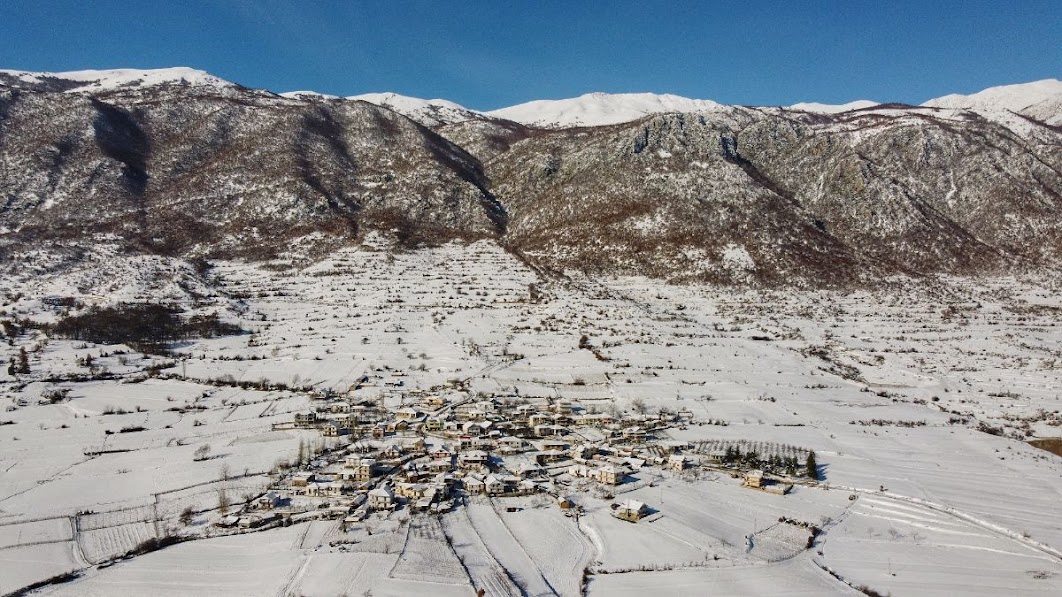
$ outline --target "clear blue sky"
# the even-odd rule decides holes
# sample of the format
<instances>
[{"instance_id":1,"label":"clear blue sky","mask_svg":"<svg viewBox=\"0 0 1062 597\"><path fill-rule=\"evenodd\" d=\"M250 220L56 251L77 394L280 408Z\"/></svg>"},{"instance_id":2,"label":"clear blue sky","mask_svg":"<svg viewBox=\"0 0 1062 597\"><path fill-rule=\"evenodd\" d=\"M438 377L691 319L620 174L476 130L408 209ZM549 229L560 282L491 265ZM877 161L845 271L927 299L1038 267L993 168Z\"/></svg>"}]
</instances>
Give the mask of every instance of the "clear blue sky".
<instances>
[{"instance_id":1,"label":"clear blue sky","mask_svg":"<svg viewBox=\"0 0 1062 597\"><path fill-rule=\"evenodd\" d=\"M109 0L0 0L0 68L58 71L94 68L192 66L248 86L282 91L307 89L342 95L385 90L424 98L443 97L476 109L491 109L535 99L572 97L589 91L670 93L737 104L775 105L806 101L837 103L858 99L917 103L949 92L970 93L989 86L1062 77L1062 0L782 1L777 2L705 0L699 2L499 0L410 1L216 0L129 1Z\"/></svg>"}]
</instances>

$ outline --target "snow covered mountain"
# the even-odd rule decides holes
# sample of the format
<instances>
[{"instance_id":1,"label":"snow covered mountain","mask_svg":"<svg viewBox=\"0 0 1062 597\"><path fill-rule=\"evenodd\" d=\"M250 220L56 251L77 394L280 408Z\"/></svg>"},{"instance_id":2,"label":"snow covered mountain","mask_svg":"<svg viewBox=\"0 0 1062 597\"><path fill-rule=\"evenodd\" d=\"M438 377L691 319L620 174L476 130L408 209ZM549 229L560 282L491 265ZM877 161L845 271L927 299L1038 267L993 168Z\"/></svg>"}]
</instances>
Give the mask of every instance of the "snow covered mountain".
<instances>
[{"instance_id":1,"label":"snow covered mountain","mask_svg":"<svg viewBox=\"0 0 1062 597\"><path fill-rule=\"evenodd\" d=\"M223 88L237 87L236 85L203 71L186 67L175 67L158 69L128 69L90 70L59 72L32 72L12 70L0 70L0 83L10 86L35 88L42 87L60 88L67 92L84 92L89 93L168 84L174 84Z\"/></svg>"},{"instance_id":2,"label":"snow covered mountain","mask_svg":"<svg viewBox=\"0 0 1062 597\"><path fill-rule=\"evenodd\" d=\"M284 92L277 94L283 97L291 99L310 100L336 100L343 99L339 96L307 90L297 91Z\"/></svg>"},{"instance_id":3,"label":"snow covered mountain","mask_svg":"<svg viewBox=\"0 0 1062 597\"><path fill-rule=\"evenodd\" d=\"M373 228L392 231L414 245L426 237L471 238L496 235L504 226L504 214L488 191L477 160L461 148L395 112L363 102L290 99L198 76L198 84L180 84L191 73L171 71L133 79L153 81L150 85L125 85L115 76L80 78L110 85L105 91L72 92L48 76L14 76L16 85L0 80L0 206L0 229L21 240L46 239L76 227L78 237L117 236L133 250L167 254L234 254L259 258L292 248L296 238L309 237L307 252L316 254L334 245L352 242Z\"/></svg>"},{"instance_id":4,"label":"snow covered mountain","mask_svg":"<svg viewBox=\"0 0 1062 597\"><path fill-rule=\"evenodd\" d=\"M970 95L952 94L926 101L921 105L929 107L959 109L972 111L990 119L1009 125L1026 125L1021 117L1031 118L1052 125L1062 124L1062 81L1055 79L1046 79L1029 83L992 87Z\"/></svg>"},{"instance_id":5,"label":"snow covered mountain","mask_svg":"<svg viewBox=\"0 0 1062 597\"><path fill-rule=\"evenodd\" d=\"M652 94L591 95L479 113L450 102L383 94L338 98L307 92L279 94L236 86L196 70L167 69L160 71L103 71L58 75L4 71L0 79L0 248L59 238L88 243L103 236L124 241L129 250L177 256L241 256L256 259L296 250L311 257L364 238L370 231L393 235L408 248L483 237L497 240L529 262L547 269L641 274L666 279L765 284L846 284L895 274L976 273L1062 264L1062 153L1062 132L1048 124L1060 116L1048 81L1047 91L958 101L998 115L990 118L962 107L921 107L899 104L754 108Z\"/></svg>"},{"instance_id":6,"label":"snow covered mountain","mask_svg":"<svg viewBox=\"0 0 1062 597\"><path fill-rule=\"evenodd\" d=\"M636 93L622 94L590 93L575 98L558 100L539 100L487 112L487 115L514 121L527 125L555 128L610 125L636 120L648 115L661 113L709 111L719 109L722 105L709 100L697 100L669 94Z\"/></svg>"},{"instance_id":7,"label":"snow covered mountain","mask_svg":"<svg viewBox=\"0 0 1062 597\"><path fill-rule=\"evenodd\" d=\"M1021 84L992 87L970 95L951 94L926 101L921 105L933 107L981 110L1005 110L1020 112L1046 100L1062 97L1062 81L1055 79L1045 79L1039 81Z\"/></svg>"},{"instance_id":8,"label":"snow covered mountain","mask_svg":"<svg viewBox=\"0 0 1062 597\"><path fill-rule=\"evenodd\" d=\"M453 102L440 99L434 99L426 100L388 92L386 93L370 93L346 97L350 100L359 100L390 109L403 115L425 126L432 127L462 122L483 117L482 113L465 108Z\"/></svg>"},{"instance_id":9,"label":"snow covered mountain","mask_svg":"<svg viewBox=\"0 0 1062 597\"><path fill-rule=\"evenodd\" d=\"M857 100L843 104L827 104L811 102L801 102L787 107L790 109L818 113L835 114L855 110L873 107L881 103L869 100Z\"/></svg>"}]
</instances>

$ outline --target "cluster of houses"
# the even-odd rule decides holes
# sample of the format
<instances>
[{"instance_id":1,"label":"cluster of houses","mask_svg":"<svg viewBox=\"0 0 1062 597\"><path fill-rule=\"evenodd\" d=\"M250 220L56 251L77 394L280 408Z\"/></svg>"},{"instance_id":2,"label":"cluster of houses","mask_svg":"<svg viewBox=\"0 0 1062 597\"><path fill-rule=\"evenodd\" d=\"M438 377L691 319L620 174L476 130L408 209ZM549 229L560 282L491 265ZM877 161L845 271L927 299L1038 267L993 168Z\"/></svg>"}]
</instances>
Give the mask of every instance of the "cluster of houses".
<instances>
[{"instance_id":1,"label":"cluster of houses","mask_svg":"<svg viewBox=\"0 0 1062 597\"><path fill-rule=\"evenodd\" d=\"M717 462L718 454L695 455L690 444L656 439L659 430L685 422L691 415L687 413L649 415L629 414L618 416L587 411L567 400L543 401L539 404L508 398L469 398L456 390L450 397L416 390L386 390L401 397L402 407L386 410L383 400L356 395L370 381L366 375L345 395L320 396L310 412L297 413L292 421L276 428L314 429L340 446L305 470L297 470L254 505L258 510L312 511L359 521L372 512L408 508L415 511L442 512L467 495L512 496L546 492L556 495L581 478L608 487L618 487L635 476L642 467L651 466L677 471ZM616 516L633 522L645 515L646 505L629 500L617 507ZM759 488L769 485L762 475L746 477L746 485Z\"/></svg>"}]
</instances>

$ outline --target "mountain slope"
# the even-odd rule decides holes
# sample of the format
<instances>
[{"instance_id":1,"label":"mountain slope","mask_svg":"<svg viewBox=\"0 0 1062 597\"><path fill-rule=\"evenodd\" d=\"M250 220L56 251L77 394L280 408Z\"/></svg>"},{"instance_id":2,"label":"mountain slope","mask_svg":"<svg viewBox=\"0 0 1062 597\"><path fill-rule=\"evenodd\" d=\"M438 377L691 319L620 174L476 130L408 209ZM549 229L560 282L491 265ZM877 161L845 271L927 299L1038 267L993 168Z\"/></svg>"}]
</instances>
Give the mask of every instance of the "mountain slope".
<instances>
[{"instance_id":1,"label":"mountain slope","mask_svg":"<svg viewBox=\"0 0 1062 597\"><path fill-rule=\"evenodd\" d=\"M1062 254L1062 236L1056 224L1062 217L1062 144L1041 147L985 119L962 122L936 118L931 110L856 111L830 116L761 109L730 108L704 114L665 114L611 127L566 130L522 140L487 165L499 194L507 198L510 216L509 242L519 250L561 269L584 269L628 273L646 273L670 279L812 284L859 281L894 273L979 273L1028 264L1057 263Z\"/></svg>"},{"instance_id":2,"label":"mountain slope","mask_svg":"<svg viewBox=\"0 0 1062 597\"><path fill-rule=\"evenodd\" d=\"M1021 84L992 87L970 95L951 94L926 101L922 106L979 110L1003 110L1019 112L1045 100L1062 96L1062 81L1055 79L1045 79L1039 81Z\"/></svg>"},{"instance_id":3,"label":"mountain slope","mask_svg":"<svg viewBox=\"0 0 1062 597\"><path fill-rule=\"evenodd\" d=\"M434 127L482 118L481 114L449 101L438 99L427 100L400 95L393 93L370 93L346 97L346 99L363 101L395 111L427 127Z\"/></svg>"},{"instance_id":4,"label":"mountain slope","mask_svg":"<svg viewBox=\"0 0 1062 597\"><path fill-rule=\"evenodd\" d=\"M0 74L0 244L27 246L49 240L122 242L127 250L178 256L313 257L379 230L409 247L461 239L494 238L537 267L654 276L665 280L807 286L873 283L893 274L984 273L1059 266L1062 253L1062 131L1050 124L1061 115L1053 95L986 101L954 100L953 107L886 104L861 107L746 108L651 94L593 96L524 106L508 116L546 124L533 126L439 102L384 94L359 100L300 93L278 95L176 70L99 75ZM988 114L988 107L1034 101L1020 110Z\"/></svg>"},{"instance_id":5,"label":"mountain slope","mask_svg":"<svg viewBox=\"0 0 1062 597\"><path fill-rule=\"evenodd\" d=\"M0 198L0 226L25 238L40 236L82 237L102 233L116 235L145 250L164 253L264 256L287 249L290 240L309 236L314 251L355 240L363 229L394 230L408 243L489 236L505 231L505 212L491 194L475 158L439 136L393 112L361 102L322 103L284 99L256 92L214 93L177 86L123 89L109 94L105 101L81 94L0 90Z\"/></svg>"},{"instance_id":6,"label":"mountain slope","mask_svg":"<svg viewBox=\"0 0 1062 597\"><path fill-rule=\"evenodd\" d=\"M811 112L833 114L855 110L869 108L880 104L881 103L869 100L858 100L842 104L827 104L811 102L805 102L794 104L788 107L790 109Z\"/></svg>"},{"instance_id":7,"label":"mountain slope","mask_svg":"<svg viewBox=\"0 0 1062 597\"><path fill-rule=\"evenodd\" d=\"M647 93L615 94L591 93L576 98L557 100L538 100L485 113L491 116L511 120L527 125L555 128L582 126L600 126L632 121L651 114L674 112L693 112L718 109L720 105L709 100L695 100L673 95L662 95Z\"/></svg>"},{"instance_id":8,"label":"mountain slope","mask_svg":"<svg viewBox=\"0 0 1062 597\"><path fill-rule=\"evenodd\" d=\"M730 125L743 113L710 120L705 115L669 114L611 127L559 131L521 141L487 166L499 194L509 199L510 227L507 240L514 249L557 270L646 274L675 281L696 280L719 282L815 283L835 284L856 278L856 262L848 249L814 226L813 218L783 195L752 178L723 142L731 133Z\"/></svg>"},{"instance_id":9,"label":"mountain slope","mask_svg":"<svg viewBox=\"0 0 1062 597\"><path fill-rule=\"evenodd\" d=\"M1062 81L1055 79L1046 79L1029 83L992 87L970 95L952 94L926 101L921 105L930 107L969 110L991 120L1001 123L1021 132L1029 133L1037 128L1027 120L1030 118L1049 125L1062 125Z\"/></svg>"}]
</instances>

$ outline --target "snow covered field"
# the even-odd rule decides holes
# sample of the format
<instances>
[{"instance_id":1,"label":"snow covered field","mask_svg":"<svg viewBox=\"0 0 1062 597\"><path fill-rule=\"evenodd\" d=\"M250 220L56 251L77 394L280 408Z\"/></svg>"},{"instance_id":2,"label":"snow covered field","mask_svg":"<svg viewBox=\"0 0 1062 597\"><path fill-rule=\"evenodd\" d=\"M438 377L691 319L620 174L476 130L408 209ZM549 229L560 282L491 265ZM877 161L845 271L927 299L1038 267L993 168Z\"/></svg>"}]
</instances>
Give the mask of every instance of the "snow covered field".
<instances>
[{"instance_id":1,"label":"snow covered field","mask_svg":"<svg viewBox=\"0 0 1062 597\"><path fill-rule=\"evenodd\" d=\"M202 278L178 261L124 258L101 249L100 266L69 261L58 252L27 255L25 267L0 274L0 321L23 322L0 343L4 363L26 350L30 372L0 376L0 595L73 570L82 576L38 590L43 595L203 595L470 594L483 587L489 595L552 594L857 594L854 586L892 595L956 594L1050 594L1062 591L1062 460L1023 441L1061 435L1062 307L1057 281L1032 279L897 281L876 292L762 291L666 286L649 280L540 275L490 242L403 253L376 242L307 267L219 262ZM262 494L304 442L322 448L340 441L309 430L275 429L309 407L311 390L344 392L367 373L379 374L396 388L437 392L451 380L467 380L469 390L531 401L564 398L596 412L670 409L693 418L661 441L739 440L814 449L821 469L818 486L798 485L786 496L748 489L722 471L674 472L646 464L611 498L555 478L557 492L572 494L585 511L577 522L547 500L477 497L438 517L400 511L345 532L333 521L303 522L282 529L218 536L220 495L234 507ZM166 356L49 337L31 322L50 323L82 305L161 298L195 313L216 312L246 333L177 343ZM634 524L613 517L611 503L627 498L645 502L655 514ZM164 549L97 567L164 535L188 540ZM367 400L386 393L389 408L401 402L378 383L354 392ZM808 530L780 518L816 525L822 531L807 549Z\"/></svg>"}]
</instances>

